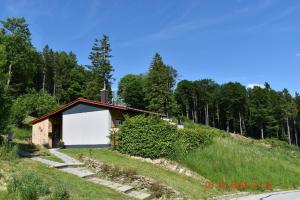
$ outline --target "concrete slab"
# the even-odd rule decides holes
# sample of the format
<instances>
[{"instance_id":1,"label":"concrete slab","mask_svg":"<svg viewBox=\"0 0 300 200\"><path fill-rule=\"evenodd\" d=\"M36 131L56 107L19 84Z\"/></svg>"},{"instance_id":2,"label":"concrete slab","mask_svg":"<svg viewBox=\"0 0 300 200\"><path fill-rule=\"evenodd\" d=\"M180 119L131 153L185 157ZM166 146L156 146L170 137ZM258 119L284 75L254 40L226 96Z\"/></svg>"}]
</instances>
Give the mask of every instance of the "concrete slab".
<instances>
[{"instance_id":1,"label":"concrete slab","mask_svg":"<svg viewBox=\"0 0 300 200\"><path fill-rule=\"evenodd\" d=\"M97 184L109 187L110 188L118 191L123 192L125 193L131 191L129 190L135 189L132 186L121 184L110 181L109 181L102 179L94 177L92 178L86 179Z\"/></svg>"},{"instance_id":2,"label":"concrete slab","mask_svg":"<svg viewBox=\"0 0 300 200\"><path fill-rule=\"evenodd\" d=\"M58 151L58 149L49 149L49 152L62 160L66 163L69 164L82 164L82 163L75 159L65 154Z\"/></svg>"},{"instance_id":3,"label":"concrete slab","mask_svg":"<svg viewBox=\"0 0 300 200\"><path fill-rule=\"evenodd\" d=\"M96 174L91 171L85 168L77 167L65 167L63 168L58 168L58 170L63 171L68 173L73 174L79 177L84 178L89 177L94 175Z\"/></svg>"},{"instance_id":4,"label":"concrete slab","mask_svg":"<svg viewBox=\"0 0 300 200\"><path fill-rule=\"evenodd\" d=\"M146 200L150 198L151 196L150 194L146 193L133 190L134 191L131 191L125 194L127 195L134 198L142 200Z\"/></svg>"},{"instance_id":5,"label":"concrete slab","mask_svg":"<svg viewBox=\"0 0 300 200\"><path fill-rule=\"evenodd\" d=\"M53 168L59 167L63 167L68 166L64 163L61 163L45 159L38 157L35 157L31 158L31 159L42 163L50 167L55 167Z\"/></svg>"}]
</instances>

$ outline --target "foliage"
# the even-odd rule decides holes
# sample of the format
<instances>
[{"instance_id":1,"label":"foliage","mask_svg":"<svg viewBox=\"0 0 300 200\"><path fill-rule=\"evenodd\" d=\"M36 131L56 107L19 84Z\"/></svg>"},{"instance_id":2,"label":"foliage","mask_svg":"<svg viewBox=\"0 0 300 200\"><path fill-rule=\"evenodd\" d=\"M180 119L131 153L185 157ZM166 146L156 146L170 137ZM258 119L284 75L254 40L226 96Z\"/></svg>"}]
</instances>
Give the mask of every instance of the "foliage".
<instances>
[{"instance_id":1,"label":"foliage","mask_svg":"<svg viewBox=\"0 0 300 200\"><path fill-rule=\"evenodd\" d=\"M15 144L8 140L7 137L0 136L0 159L2 160L13 161L17 159L18 157L18 149L19 149L18 145Z\"/></svg>"},{"instance_id":2,"label":"foliage","mask_svg":"<svg viewBox=\"0 0 300 200\"><path fill-rule=\"evenodd\" d=\"M22 96L18 97L14 102L12 108L12 120L16 125L21 126L26 116L30 115L36 117L40 116L47 113L57 107L58 105L54 98L47 93L41 91L39 92L32 91L32 92Z\"/></svg>"},{"instance_id":3,"label":"foliage","mask_svg":"<svg viewBox=\"0 0 300 200\"><path fill-rule=\"evenodd\" d=\"M163 63L162 57L157 53L156 53L151 63L149 71L147 75L145 88L146 94L146 100L150 103L147 107L149 110L166 114L168 116L177 112L177 107L175 99L173 92L173 87L175 86L177 75L177 71L172 67Z\"/></svg>"},{"instance_id":4,"label":"foliage","mask_svg":"<svg viewBox=\"0 0 300 200\"><path fill-rule=\"evenodd\" d=\"M7 185L8 192L12 195L18 199L23 200L36 200L41 196L48 194L49 194L49 186L45 183L41 177L35 174L35 172L31 171L22 171L21 173L15 174L14 174L10 180Z\"/></svg>"},{"instance_id":5,"label":"foliage","mask_svg":"<svg viewBox=\"0 0 300 200\"><path fill-rule=\"evenodd\" d=\"M146 78L145 75L138 75L128 74L121 78L121 79L118 84L118 94L127 105L134 108L145 109L148 104L147 103L145 97L146 96L145 89L145 82Z\"/></svg>"},{"instance_id":6,"label":"foliage","mask_svg":"<svg viewBox=\"0 0 300 200\"><path fill-rule=\"evenodd\" d=\"M0 135L4 133L9 123L9 119L11 106L11 101L9 97L5 88L5 86L2 80L3 75L1 73L1 69L0 72L0 108Z\"/></svg>"},{"instance_id":7,"label":"foliage","mask_svg":"<svg viewBox=\"0 0 300 200\"><path fill-rule=\"evenodd\" d=\"M111 64L109 59L111 58L111 49L110 45L109 38L107 35L103 35L102 39L100 40L96 38L91 51L89 58L91 61L91 65L89 66L88 67L90 71L90 75L89 80L87 84L86 96L91 99L97 100L101 99L99 98L100 90L103 89L104 87L108 90L110 98L111 96L111 89L112 73L114 70Z\"/></svg>"},{"instance_id":8,"label":"foliage","mask_svg":"<svg viewBox=\"0 0 300 200\"><path fill-rule=\"evenodd\" d=\"M190 151L198 148L199 147L207 145L211 143L212 142L212 138L211 134L207 134L210 132L202 131L201 129L193 128L183 128L185 129L180 129L178 130L179 134L179 140L177 141L175 146L176 146L178 153L185 153L183 154L190 152Z\"/></svg>"},{"instance_id":9,"label":"foliage","mask_svg":"<svg viewBox=\"0 0 300 200\"><path fill-rule=\"evenodd\" d=\"M120 152L129 154L129 155L153 158L166 157L171 156L174 152L174 142L178 139L178 135L176 130L176 126L171 125L155 117L146 117L141 115L130 118L127 118L123 124L121 125L117 136L117 140L118 144L117 148Z\"/></svg>"}]
</instances>

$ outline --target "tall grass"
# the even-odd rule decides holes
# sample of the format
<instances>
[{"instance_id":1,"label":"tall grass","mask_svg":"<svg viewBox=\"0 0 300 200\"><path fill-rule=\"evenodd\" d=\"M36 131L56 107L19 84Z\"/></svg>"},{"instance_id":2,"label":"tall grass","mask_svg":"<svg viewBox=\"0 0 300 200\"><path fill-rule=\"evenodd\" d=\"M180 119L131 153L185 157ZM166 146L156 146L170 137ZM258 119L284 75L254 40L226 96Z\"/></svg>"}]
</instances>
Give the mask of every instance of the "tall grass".
<instances>
[{"instance_id":1,"label":"tall grass","mask_svg":"<svg viewBox=\"0 0 300 200\"><path fill-rule=\"evenodd\" d=\"M300 161L298 157L291 157L284 151L278 151L274 149L255 144L253 141L242 141L227 137L223 138L217 137L211 145L205 148L198 149L183 157L178 158L178 161L215 183L225 182L226 183L240 182L257 183L271 183L273 188L296 188L300 186ZM245 189L256 190L263 190L268 188L256 187L249 187ZM299 151L293 153L299 156Z\"/></svg>"}]
</instances>

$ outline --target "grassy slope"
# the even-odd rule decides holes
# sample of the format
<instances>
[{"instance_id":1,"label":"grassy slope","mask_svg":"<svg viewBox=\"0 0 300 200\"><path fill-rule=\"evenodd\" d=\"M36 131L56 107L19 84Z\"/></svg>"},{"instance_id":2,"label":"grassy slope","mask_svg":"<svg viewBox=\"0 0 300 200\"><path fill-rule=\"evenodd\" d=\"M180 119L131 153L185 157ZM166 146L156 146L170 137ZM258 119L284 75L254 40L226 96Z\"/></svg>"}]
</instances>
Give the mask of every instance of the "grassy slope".
<instances>
[{"instance_id":1,"label":"grassy slope","mask_svg":"<svg viewBox=\"0 0 300 200\"><path fill-rule=\"evenodd\" d=\"M180 159L179 162L180 162L198 173L216 183L219 183L223 181L230 184L232 182L253 182L260 183L271 182L273 187L283 189L298 188L300 185L300 167L300 154L298 150L293 150L293 148L273 148L260 145L259 142L252 140L239 140L231 138L215 138L213 144L203 149L199 149ZM256 190L262 190L266 188L256 188ZM253 189L248 186L249 191Z\"/></svg>"},{"instance_id":2,"label":"grassy slope","mask_svg":"<svg viewBox=\"0 0 300 200\"><path fill-rule=\"evenodd\" d=\"M32 133L30 128L23 128L13 127L12 129L14 134L14 138L22 140L26 138L31 137L31 135Z\"/></svg>"},{"instance_id":3,"label":"grassy slope","mask_svg":"<svg viewBox=\"0 0 300 200\"><path fill-rule=\"evenodd\" d=\"M89 149L65 149L60 151L76 157L76 155L82 154L85 156L92 156L92 158L96 159L108 164L116 165L123 168L133 168L137 170L137 173L146 176L151 177L160 182L168 185L179 191L184 194L191 197L193 199L203 199L214 194L218 194L220 192L212 189L208 189L204 187L202 182L193 178L188 177L179 174L175 172L172 172L155 165L137 160L129 158L129 157L112 150L106 149L95 149L91 150L91 154Z\"/></svg>"},{"instance_id":4,"label":"grassy slope","mask_svg":"<svg viewBox=\"0 0 300 200\"><path fill-rule=\"evenodd\" d=\"M13 163L5 161L0 161L0 166L1 168L5 167L11 174L13 171L28 170L32 170L43 178L46 182L50 184L50 186L54 186L60 182L65 184L69 192L71 197L70 199L78 200L78 199L82 200L101 199L105 200L108 199L130 199L122 194L105 187L100 186L83 180L73 175L61 172L55 169L49 168L43 165L29 159L19 159L18 161ZM9 199L5 196L6 192L0 190L0 199Z\"/></svg>"}]
</instances>

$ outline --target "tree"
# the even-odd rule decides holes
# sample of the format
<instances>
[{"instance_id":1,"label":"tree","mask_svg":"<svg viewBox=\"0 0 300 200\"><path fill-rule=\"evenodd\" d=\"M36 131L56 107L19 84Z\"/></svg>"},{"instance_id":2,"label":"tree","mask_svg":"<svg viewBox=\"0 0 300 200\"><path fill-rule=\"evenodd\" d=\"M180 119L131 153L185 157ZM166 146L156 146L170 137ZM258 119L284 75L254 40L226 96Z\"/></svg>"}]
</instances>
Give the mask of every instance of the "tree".
<instances>
[{"instance_id":1,"label":"tree","mask_svg":"<svg viewBox=\"0 0 300 200\"><path fill-rule=\"evenodd\" d=\"M260 130L260 135L261 139L263 139L267 136L267 132L265 131L269 124L274 120L270 109L270 101L269 90L265 88L258 87L254 87L249 93L250 105L249 110L250 108L250 117L249 122L255 132Z\"/></svg>"},{"instance_id":2,"label":"tree","mask_svg":"<svg viewBox=\"0 0 300 200\"><path fill-rule=\"evenodd\" d=\"M89 66L88 67L91 73L90 72L89 82L87 88L86 95L88 98L95 99L100 99L100 90L104 88L108 90L109 94L109 97L111 97L111 89L112 73L114 70L110 62L111 54L111 49L110 45L109 38L107 35L103 35L103 37L101 40L97 39L95 39L89 58L91 61L91 65Z\"/></svg>"},{"instance_id":3,"label":"tree","mask_svg":"<svg viewBox=\"0 0 300 200\"><path fill-rule=\"evenodd\" d=\"M185 80L181 80L177 85L177 87L175 91L175 97L179 107L180 113L185 116L186 116L186 118L190 119L190 115L191 116L194 109L193 106L193 95L194 97L193 82L191 81Z\"/></svg>"},{"instance_id":4,"label":"tree","mask_svg":"<svg viewBox=\"0 0 300 200\"><path fill-rule=\"evenodd\" d=\"M242 134L243 133L242 126L242 121L246 113L247 101L248 101L247 96L247 92L244 86L243 87L240 83L234 82L236 83L230 82L229 83L223 84L220 89L220 106L222 110L223 115L226 122L226 129L229 133L230 129L230 123L233 130L235 133L237 129L237 124L239 124L240 133Z\"/></svg>"},{"instance_id":5,"label":"tree","mask_svg":"<svg viewBox=\"0 0 300 200\"><path fill-rule=\"evenodd\" d=\"M197 109L201 113L204 113L204 121L205 125L209 126L210 120L210 116L209 114L210 108L213 108L214 98L213 98L216 93L217 87L218 89L218 84L216 84L213 80L209 79L201 79L203 80L194 81L195 96L196 104L195 102L196 111L195 115L199 115L197 113ZM200 111L204 110L204 112L202 112ZM200 118L202 115L200 114Z\"/></svg>"},{"instance_id":6,"label":"tree","mask_svg":"<svg viewBox=\"0 0 300 200\"><path fill-rule=\"evenodd\" d=\"M5 46L6 52L6 63L3 67L4 69L4 73L7 74L7 87L10 87L10 92L15 96L25 93L27 88L33 88L33 78L35 70L35 64L32 62L34 58L33 57L36 51L31 43L31 35L27 24L24 18L9 18L5 21L1 21L2 26L1 31L4 37L1 42Z\"/></svg>"},{"instance_id":7,"label":"tree","mask_svg":"<svg viewBox=\"0 0 300 200\"><path fill-rule=\"evenodd\" d=\"M58 105L54 97L43 91L37 92L33 90L34 91L31 91L27 94L21 96L14 100L11 111L12 113L12 122L17 125L19 126L23 126L23 121L27 116L38 117L51 111L57 107Z\"/></svg>"},{"instance_id":8,"label":"tree","mask_svg":"<svg viewBox=\"0 0 300 200\"><path fill-rule=\"evenodd\" d=\"M4 48L0 46L0 106L0 135L4 133L9 123L9 119L10 113L11 102L9 97L7 93L5 78L5 76L2 70L1 66L5 64L6 55L5 54Z\"/></svg>"},{"instance_id":9,"label":"tree","mask_svg":"<svg viewBox=\"0 0 300 200\"><path fill-rule=\"evenodd\" d=\"M292 97L287 89L284 89L282 92L283 97L284 101L284 107L283 112L285 117L286 125L287 129L288 139L289 144L292 144L292 138L290 124L291 120L293 122L297 115L297 106Z\"/></svg>"},{"instance_id":10,"label":"tree","mask_svg":"<svg viewBox=\"0 0 300 200\"><path fill-rule=\"evenodd\" d=\"M122 99L128 106L141 109L145 109L148 105L145 99L146 94L144 89L145 85L145 81L146 79L145 75L138 75L128 74L121 79L118 84L118 94Z\"/></svg>"},{"instance_id":11,"label":"tree","mask_svg":"<svg viewBox=\"0 0 300 200\"><path fill-rule=\"evenodd\" d=\"M147 107L149 110L166 114L168 117L171 113L175 113L177 108L173 92L174 87L176 82L177 72L174 68L163 63L162 58L157 52L153 59L147 76L145 88L146 90L146 100L150 103Z\"/></svg>"}]
</instances>

